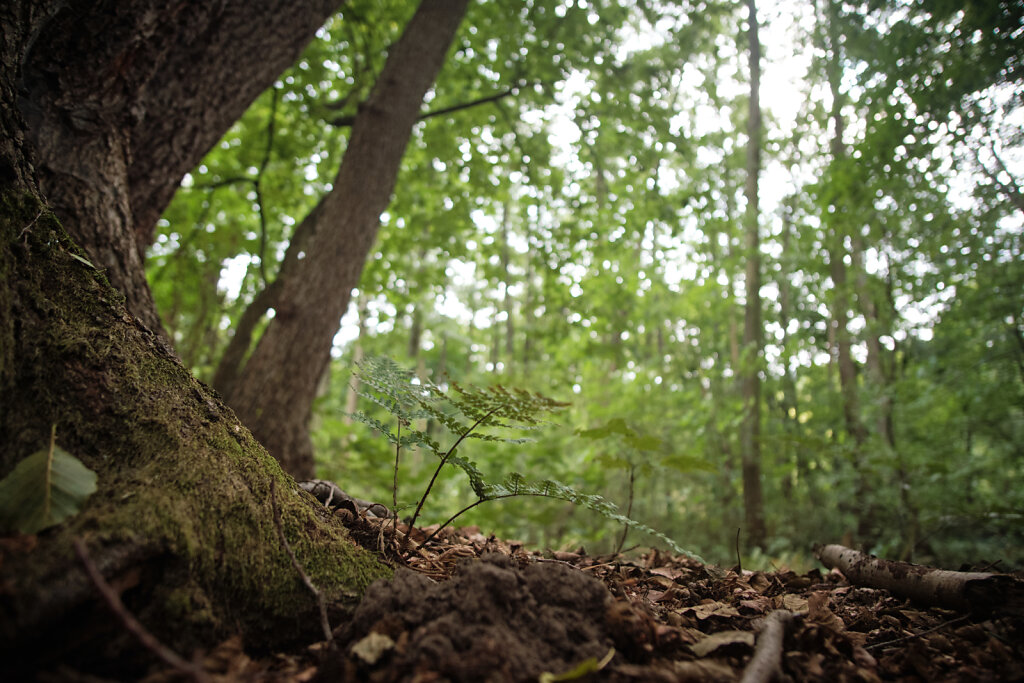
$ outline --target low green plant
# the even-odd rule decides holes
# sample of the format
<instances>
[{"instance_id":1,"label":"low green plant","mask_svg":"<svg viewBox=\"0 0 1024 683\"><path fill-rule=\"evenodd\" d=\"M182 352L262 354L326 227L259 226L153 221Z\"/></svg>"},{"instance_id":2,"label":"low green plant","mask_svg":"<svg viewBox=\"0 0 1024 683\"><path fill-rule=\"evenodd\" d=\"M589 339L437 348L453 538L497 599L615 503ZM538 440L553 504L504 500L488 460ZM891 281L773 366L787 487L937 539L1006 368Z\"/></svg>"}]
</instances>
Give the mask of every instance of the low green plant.
<instances>
[{"instance_id":1,"label":"low green plant","mask_svg":"<svg viewBox=\"0 0 1024 683\"><path fill-rule=\"evenodd\" d=\"M56 425L52 425L48 447L38 451L22 460L0 483L0 533L15 531L24 534L35 534L60 523L79 512L87 500L96 490L97 475L73 456L56 445Z\"/></svg>"},{"instance_id":2,"label":"low green plant","mask_svg":"<svg viewBox=\"0 0 1024 683\"><path fill-rule=\"evenodd\" d=\"M413 527L438 477L446 465L458 468L467 476L476 500L455 513L423 542L428 542L440 531L464 513L485 502L521 496L536 496L562 500L585 507L627 527L653 535L663 541L675 552L703 562L699 557L681 547L667 536L621 514L613 503L597 495L583 493L555 480L529 480L517 471L506 474L500 483L489 483L474 462L458 454L457 450L469 439L519 444L529 442L530 438L506 436L501 433L531 431L549 424L542 416L553 413L569 405L536 393L494 385L486 388L468 387L453 382L448 389L419 378L387 357L371 357L358 363L353 376L359 380L358 394L390 413L397 421L395 429L361 410L352 416L384 435L395 448L393 495L393 512L397 523L398 508L399 469L403 448L416 447L428 451L438 459L438 463L412 514L409 525ZM452 436L452 444L444 449L423 425L433 422Z\"/></svg>"}]
</instances>

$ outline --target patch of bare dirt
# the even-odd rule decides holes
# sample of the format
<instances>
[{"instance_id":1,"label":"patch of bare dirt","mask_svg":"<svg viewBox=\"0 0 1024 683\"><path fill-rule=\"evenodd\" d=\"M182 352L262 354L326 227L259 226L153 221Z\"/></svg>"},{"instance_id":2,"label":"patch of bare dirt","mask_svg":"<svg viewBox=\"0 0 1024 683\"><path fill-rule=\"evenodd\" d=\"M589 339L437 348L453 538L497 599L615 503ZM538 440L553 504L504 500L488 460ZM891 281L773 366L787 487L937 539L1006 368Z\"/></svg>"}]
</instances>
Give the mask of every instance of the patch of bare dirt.
<instances>
[{"instance_id":1,"label":"patch of bare dirt","mask_svg":"<svg viewBox=\"0 0 1024 683\"><path fill-rule=\"evenodd\" d=\"M599 581L575 569L556 563L531 563L521 567L509 556L490 552L479 559L463 561L450 580L439 582L408 569L400 569L393 580L372 586L338 640L343 650L328 658L316 681L367 681L422 680L435 676L457 682L493 680L536 680L543 672L564 672L589 657L599 661L614 645L606 614L612 598L606 587Z\"/></svg>"}]
</instances>

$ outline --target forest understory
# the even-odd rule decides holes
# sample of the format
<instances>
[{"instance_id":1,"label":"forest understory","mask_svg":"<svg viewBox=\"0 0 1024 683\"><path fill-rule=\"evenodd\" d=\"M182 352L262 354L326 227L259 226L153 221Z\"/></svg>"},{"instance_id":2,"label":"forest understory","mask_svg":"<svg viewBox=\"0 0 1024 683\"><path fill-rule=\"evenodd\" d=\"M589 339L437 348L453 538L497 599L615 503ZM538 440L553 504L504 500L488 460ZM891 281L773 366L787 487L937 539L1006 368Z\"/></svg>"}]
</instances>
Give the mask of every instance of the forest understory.
<instances>
[{"instance_id":1,"label":"forest understory","mask_svg":"<svg viewBox=\"0 0 1024 683\"><path fill-rule=\"evenodd\" d=\"M954 3L933 0L707 1L221 0L217 2L13 0L0 3L0 682L209 681L1024 681L1024 69L1024 0ZM378 504L331 507L295 482L337 481ZM634 534L674 551L621 549Z\"/></svg>"},{"instance_id":2,"label":"forest understory","mask_svg":"<svg viewBox=\"0 0 1024 683\"><path fill-rule=\"evenodd\" d=\"M484 535L477 526L443 530L429 543L419 546L436 528L413 529L404 554L389 521L341 509L336 511L359 544L383 555L396 569L394 579L373 584L354 613L342 614L325 604L334 621L330 636L273 651L248 651L240 636L230 637L208 652L182 653L180 660L163 642L141 642L149 633L136 623L121 624L139 640L138 651L151 655L149 668L125 670L118 661L80 659L54 663L35 677L42 682L140 680L149 683L180 681L417 681L748 681L1024 681L1024 583L1022 575L992 575L995 585L965 584L929 596L943 603L968 605L967 610L932 606L851 581L837 569L799 574L783 568L768 572L720 568L656 550L592 556L582 548L571 552L530 550L521 543ZM101 602L98 590L95 610L113 610L123 622L133 618L116 597ZM854 551L831 545L818 554L841 551L871 561ZM897 585L908 566L893 562ZM7 539L2 552L22 552ZM399 540L410 529L399 523ZM296 579L306 578L298 565Z\"/></svg>"}]
</instances>

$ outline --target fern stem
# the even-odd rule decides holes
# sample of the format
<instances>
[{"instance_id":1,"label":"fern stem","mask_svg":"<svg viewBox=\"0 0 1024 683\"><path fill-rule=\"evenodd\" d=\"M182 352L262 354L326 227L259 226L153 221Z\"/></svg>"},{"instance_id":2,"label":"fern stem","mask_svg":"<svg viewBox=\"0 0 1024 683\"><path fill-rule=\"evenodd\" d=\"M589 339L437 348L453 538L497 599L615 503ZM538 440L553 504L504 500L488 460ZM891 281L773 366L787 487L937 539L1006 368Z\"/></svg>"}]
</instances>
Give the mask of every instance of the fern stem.
<instances>
[{"instance_id":1,"label":"fern stem","mask_svg":"<svg viewBox=\"0 0 1024 683\"><path fill-rule=\"evenodd\" d=\"M489 500L496 500L494 499L487 499L481 498L455 513L436 530L425 539L421 545L425 546L426 545L437 536L440 531L448 526L456 519L478 505Z\"/></svg>"},{"instance_id":2,"label":"fern stem","mask_svg":"<svg viewBox=\"0 0 1024 683\"><path fill-rule=\"evenodd\" d=\"M525 493L511 493L496 496L489 498L480 498L474 502L466 506L454 514L424 540L422 544L424 546L436 537L441 531L452 523L456 519L473 508L485 502L492 501L521 496L529 496L548 497L541 494Z\"/></svg>"},{"instance_id":3,"label":"fern stem","mask_svg":"<svg viewBox=\"0 0 1024 683\"><path fill-rule=\"evenodd\" d=\"M635 466L631 462L629 470L629 494L628 503L625 515L627 518L631 517L635 490ZM620 538L614 554L617 555L621 553L625 543L629 530L628 524L624 524L622 534Z\"/></svg>"},{"instance_id":4,"label":"fern stem","mask_svg":"<svg viewBox=\"0 0 1024 683\"><path fill-rule=\"evenodd\" d=\"M480 418L461 435L442 457L417 505L409 525L410 534L415 525L415 523L426 500L432 488L444 465L462 442L466 438L476 429L493 415L498 410L500 406L496 406ZM406 541L409 539L407 534Z\"/></svg>"},{"instance_id":5,"label":"fern stem","mask_svg":"<svg viewBox=\"0 0 1024 683\"><path fill-rule=\"evenodd\" d=\"M397 535L398 513L398 505L397 501L399 464L401 445L401 429L402 421L400 417L398 421L396 451L393 479L393 531Z\"/></svg>"}]
</instances>

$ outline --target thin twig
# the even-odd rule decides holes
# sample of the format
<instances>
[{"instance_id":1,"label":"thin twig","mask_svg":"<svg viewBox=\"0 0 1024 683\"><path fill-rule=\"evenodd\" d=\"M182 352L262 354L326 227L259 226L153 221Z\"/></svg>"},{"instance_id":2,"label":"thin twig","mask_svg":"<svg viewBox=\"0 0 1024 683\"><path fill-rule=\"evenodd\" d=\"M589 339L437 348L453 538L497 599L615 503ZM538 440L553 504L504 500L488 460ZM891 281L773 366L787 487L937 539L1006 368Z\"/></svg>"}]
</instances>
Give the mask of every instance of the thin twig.
<instances>
[{"instance_id":1,"label":"thin twig","mask_svg":"<svg viewBox=\"0 0 1024 683\"><path fill-rule=\"evenodd\" d=\"M183 674L189 676L198 683L211 683L210 677L195 663L187 661L162 643L144 627L124 605L117 594L104 579L89 555L85 543L79 538L74 538L73 543L75 551L91 581L99 591L110 609L122 622L126 629L144 646L165 663Z\"/></svg>"},{"instance_id":2,"label":"thin twig","mask_svg":"<svg viewBox=\"0 0 1024 683\"><path fill-rule=\"evenodd\" d=\"M735 540L735 546L737 562L737 574L742 576L742 568L740 548L740 538L741 528L737 528Z\"/></svg>"},{"instance_id":3,"label":"thin twig","mask_svg":"<svg viewBox=\"0 0 1024 683\"><path fill-rule=\"evenodd\" d=\"M36 216L24 227L19 235L19 239L25 238L23 243L27 245L27 235L28 233L42 215L43 211L43 208L40 209Z\"/></svg>"},{"instance_id":4,"label":"thin twig","mask_svg":"<svg viewBox=\"0 0 1024 683\"><path fill-rule=\"evenodd\" d=\"M891 640L872 644L865 647L866 650L876 649L889 646L916 639L956 624L966 621L970 619L970 615L964 615L940 624L934 627L921 632L912 634Z\"/></svg>"},{"instance_id":5,"label":"thin twig","mask_svg":"<svg viewBox=\"0 0 1024 683\"><path fill-rule=\"evenodd\" d=\"M272 97L271 106L267 128L267 139L263 157L255 178L253 182L257 205L257 209L260 226L259 249L259 271L264 287L268 284L266 269L266 249L268 241L268 234L264 198L262 189L264 175L272 156L275 131L276 117L280 91L275 86L272 91Z\"/></svg>"},{"instance_id":6,"label":"thin twig","mask_svg":"<svg viewBox=\"0 0 1024 683\"><path fill-rule=\"evenodd\" d=\"M493 94L462 103L445 107L440 109L423 112L417 118L417 122L440 116L453 113L500 100L507 97L516 95L530 84L524 81L520 81L515 85ZM333 126L342 127L353 125L357 115L342 115L328 122Z\"/></svg>"},{"instance_id":7,"label":"thin twig","mask_svg":"<svg viewBox=\"0 0 1024 683\"><path fill-rule=\"evenodd\" d=\"M270 489L274 521L279 538L289 557L293 566L310 592L315 596L319 608L321 625L324 635L329 647L333 647L333 634L328 620L326 603L322 593L312 582L297 559L285 536L280 513L276 498L276 481L271 478Z\"/></svg>"}]
</instances>

